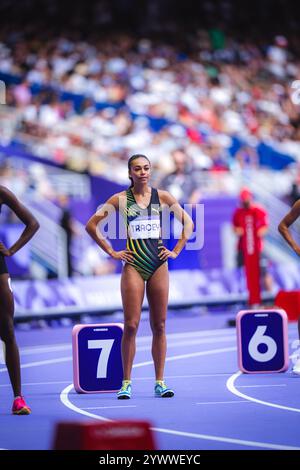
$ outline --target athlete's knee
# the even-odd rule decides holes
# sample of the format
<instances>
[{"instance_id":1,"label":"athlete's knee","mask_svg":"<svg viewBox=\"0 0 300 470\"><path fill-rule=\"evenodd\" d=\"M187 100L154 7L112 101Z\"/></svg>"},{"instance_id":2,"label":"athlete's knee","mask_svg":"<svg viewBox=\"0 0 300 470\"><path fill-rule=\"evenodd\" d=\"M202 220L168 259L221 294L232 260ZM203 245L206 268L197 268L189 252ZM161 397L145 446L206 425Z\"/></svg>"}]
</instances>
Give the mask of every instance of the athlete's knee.
<instances>
[{"instance_id":1,"label":"athlete's knee","mask_svg":"<svg viewBox=\"0 0 300 470\"><path fill-rule=\"evenodd\" d=\"M161 320L159 321L152 321L151 324L151 328L154 335L159 336L164 335L165 333L165 320Z\"/></svg>"},{"instance_id":2,"label":"athlete's knee","mask_svg":"<svg viewBox=\"0 0 300 470\"><path fill-rule=\"evenodd\" d=\"M138 322L134 321L130 320L132 321L125 321L124 328L124 333L130 335L136 335L138 328Z\"/></svg>"}]
</instances>

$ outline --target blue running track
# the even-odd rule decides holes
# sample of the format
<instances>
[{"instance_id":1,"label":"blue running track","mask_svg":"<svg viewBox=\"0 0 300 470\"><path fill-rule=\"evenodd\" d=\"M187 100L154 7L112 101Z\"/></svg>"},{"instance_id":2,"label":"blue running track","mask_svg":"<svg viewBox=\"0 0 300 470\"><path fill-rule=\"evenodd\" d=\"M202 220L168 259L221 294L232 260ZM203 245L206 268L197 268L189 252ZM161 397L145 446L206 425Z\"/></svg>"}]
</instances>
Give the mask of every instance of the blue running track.
<instances>
[{"instance_id":1,"label":"blue running track","mask_svg":"<svg viewBox=\"0 0 300 470\"><path fill-rule=\"evenodd\" d=\"M226 328L226 316L221 314L213 315L199 315L192 311L182 314L170 313L167 324L168 349L165 378L169 387L175 389L176 397L169 399L154 398L154 373L151 355L151 338L148 320L142 320L139 331L133 375L133 399L119 402L114 394L100 394L78 395L72 387L71 327L49 328L17 332L21 354L23 389L25 397L32 409L31 416L12 416L10 412L12 401L12 394L5 365L0 364L0 449L51 449L55 426L58 421L73 420L94 420L145 419L150 421L155 434L158 448L166 450L245 449L300 449L299 423L300 419L300 403L299 399L300 377L295 377L290 373L247 375L239 373L237 367L236 333L234 328ZM291 324L289 332L290 346L297 337L296 324ZM110 317L100 321L112 321Z\"/></svg>"}]
</instances>

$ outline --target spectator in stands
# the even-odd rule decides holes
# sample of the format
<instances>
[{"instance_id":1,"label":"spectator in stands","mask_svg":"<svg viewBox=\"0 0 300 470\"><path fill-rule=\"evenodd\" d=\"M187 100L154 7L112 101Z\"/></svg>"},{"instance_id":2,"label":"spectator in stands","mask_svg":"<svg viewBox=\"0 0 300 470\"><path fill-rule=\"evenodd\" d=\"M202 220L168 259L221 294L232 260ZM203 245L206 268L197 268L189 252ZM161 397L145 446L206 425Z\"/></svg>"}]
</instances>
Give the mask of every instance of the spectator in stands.
<instances>
[{"instance_id":1,"label":"spectator in stands","mask_svg":"<svg viewBox=\"0 0 300 470\"><path fill-rule=\"evenodd\" d=\"M31 91L29 87L29 83L26 81L24 81L14 87L13 91L13 95L16 101L16 105L21 108L27 106L31 103L32 95Z\"/></svg>"},{"instance_id":2,"label":"spectator in stands","mask_svg":"<svg viewBox=\"0 0 300 470\"><path fill-rule=\"evenodd\" d=\"M116 262L108 255L96 245L90 245L85 251L82 262L81 269L84 275L98 276L111 274L116 272L117 266Z\"/></svg>"},{"instance_id":3,"label":"spectator in stands","mask_svg":"<svg viewBox=\"0 0 300 470\"><path fill-rule=\"evenodd\" d=\"M250 169L257 169L259 166L259 157L255 147L248 145L243 145L237 152L235 155L235 159L241 170Z\"/></svg>"},{"instance_id":4,"label":"spectator in stands","mask_svg":"<svg viewBox=\"0 0 300 470\"><path fill-rule=\"evenodd\" d=\"M231 23L233 13L224 16L220 7L221 18L210 19L207 31L200 29L195 30L193 20L188 35L179 28L168 45L163 35L166 25L155 22L155 39L143 31L143 40L132 34L108 31L102 36L94 33L99 30L97 7L94 14L82 12L81 25L89 25L83 36L71 21L61 35L51 27L60 8L64 8L58 0L52 0L54 20L42 27L41 21L31 23L29 30L21 28L17 23L4 22L0 32L0 71L10 77L6 95L7 104L16 108L14 113L21 122L12 133L11 141L21 142L29 152L41 157L50 158L77 171L90 171L97 174L111 175L113 167L115 178L122 184L127 178L126 164L122 165L122 155L135 152L142 147L159 156L152 161L167 173L171 152L179 145L187 155L192 156L188 147L192 143L194 156L202 145L209 142L209 138L217 136L230 141L232 137L245 142L254 136L259 140L267 140L276 148L296 158L299 154L300 127L297 110L290 98L290 85L299 75L299 59L296 55L299 45L298 35L277 35L271 46L264 26L254 41L246 30L241 42ZM204 167L216 173L228 170L229 164L226 152L231 142L219 148L211 144ZM181 126L186 134L179 143L161 130L171 124ZM142 117L151 120L151 124L141 132L134 123ZM284 15L292 25L295 18L284 6ZM26 5L35 12L33 0L27 0ZM68 92L72 103L62 104ZM116 175L115 155L121 165ZM4 3L11 4L12 19L16 16L10 0ZM246 164L244 157L248 151L241 156L241 165ZM112 11L106 21L114 21ZM213 1L203 2L213 8ZM3 127L0 115L0 137ZM125 105L127 114L120 109ZM247 19L246 7L243 13Z\"/></svg>"},{"instance_id":5,"label":"spectator in stands","mask_svg":"<svg viewBox=\"0 0 300 470\"><path fill-rule=\"evenodd\" d=\"M259 238L260 271L262 283L262 288L270 293L273 288L273 280L267 268L268 264L268 261L266 257L263 253L263 238L266 234L268 230L268 216L266 210L261 206L255 203L253 199L253 195L247 187L241 190L239 197L240 206L234 211L232 221L234 231L238 238L237 251L237 267L242 268L244 265L244 258L242 246L243 246L243 237L245 236L244 229L245 224L244 221L246 216L250 209L255 219L255 226L256 232Z\"/></svg>"},{"instance_id":6,"label":"spectator in stands","mask_svg":"<svg viewBox=\"0 0 300 470\"><path fill-rule=\"evenodd\" d=\"M176 149L172 154L175 170L170 174L163 178L159 185L163 189L168 191L179 201L181 205L185 203L195 204L199 201L201 194L192 166L188 163L188 159L183 149Z\"/></svg>"},{"instance_id":7,"label":"spectator in stands","mask_svg":"<svg viewBox=\"0 0 300 470\"><path fill-rule=\"evenodd\" d=\"M274 44L268 47L267 53L267 57L269 62L268 67L269 70L276 78L283 79L287 76L287 66L288 54L287 49L288 43L287 39L283 36L278 35L274 39Z\"/></svg>"},{"instance_id":8,"label":"spectator in stands","mask_svg":"<svg viewBox=\"0 0 300 470\"><path fill-rule=\"evenodd\" d=\"M71 252L73 235L77 234L77 232L73 218L70 209L70 203L69 198L66 194L62 194L58 196L58 201L62 210L62 214L60 220L60 226L64 229L66 236L66 247L67 259L68 273L68 277L72 277L74 272L73 268L72 259L72 254Z\"/></svg>"},{"instance_id":9,"label":"spectator in stands","mask_svg":"<svg viewBox=\"0 0 300 470\"><path fill-rule=\"evenodd\" d=\"M298 181L295 181L292 183L292 187L290 192L288 195L288 203L292 206L294 205L296 201L300 198L300 194L299 183Z\"/></svg>"}]
</instances>

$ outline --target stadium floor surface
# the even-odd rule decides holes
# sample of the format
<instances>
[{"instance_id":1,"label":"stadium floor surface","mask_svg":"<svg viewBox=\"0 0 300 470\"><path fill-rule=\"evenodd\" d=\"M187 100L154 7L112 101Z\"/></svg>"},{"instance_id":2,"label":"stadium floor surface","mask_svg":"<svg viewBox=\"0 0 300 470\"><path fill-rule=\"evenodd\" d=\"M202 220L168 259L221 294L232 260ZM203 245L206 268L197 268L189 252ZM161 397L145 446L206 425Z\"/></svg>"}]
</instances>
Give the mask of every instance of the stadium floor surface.
<instances>
[{"instance_id":1,"label":"stadium floor surface","mask_svg":"<svg viewBox=\"0 0 300 470\"><path fill-rule=\"evenodd\" d=\"M240 374L237 367L236 333L235 328L226 328L227 314L201 315L194 310L182 313L171 312L167 321L168 349L165 376L168 386L175 390L175 397L170 399L155 398L153 393L154 373L151 355L151 336L148 322L144 315L139 330L133 374L133 399L120 402L114 394L77 394L72 387L71 326L24 330L16 330L21 354L23 392L32 410L31 416L11 416L12 395L5 365L0 365L0 449L36 450L52 448L55 426L58 421L74 421L132 419L144 419L150 421L155 437L158 449L169 450L184 449L197 450L292 449L300 449L300 440L298 431L300 412L299 397L300 377L293 376L290 370L285 373L273 374ZM296 324L291 324L289 328L289 345L297 338ZM110 317L101 318L101 322L112 321Z\"/></svg>"}]
</instances>

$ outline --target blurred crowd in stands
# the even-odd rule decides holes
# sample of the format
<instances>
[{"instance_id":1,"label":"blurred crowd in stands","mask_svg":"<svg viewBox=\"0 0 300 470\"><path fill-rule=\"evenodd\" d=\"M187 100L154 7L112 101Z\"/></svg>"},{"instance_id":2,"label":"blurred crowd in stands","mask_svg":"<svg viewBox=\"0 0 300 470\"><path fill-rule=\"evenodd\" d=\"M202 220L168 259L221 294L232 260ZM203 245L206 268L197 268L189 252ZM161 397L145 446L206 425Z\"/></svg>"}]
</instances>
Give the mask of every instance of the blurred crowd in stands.
<instances>
[{"instance_id":1,"label":"blurred crowd in stands","mask_svg":"<svg viewBox=\"0 0 300 470\"><path fill-rule=\"evenodd\" d=\"M290 36L279 34L266 38L262 35L255 38L229 32L225 22L206 29L198 27L185 34L179 28L177 36L174 31L169 42L161 31L147 35L105 30L111 19L115 2L99 2L92 28L76 30L73 22L58 33L51 25L44 31L40 21L26 24L20 29L13 25L0 26L0 74L18 79L7 87L6 105L13 108L17 126L11 139L23 143L26 149L37 155L49 158L71 169L110 177L113 168L115 181L125 182L127 178L126 162L129 155L140 151L149 156L159 177L176 170L172 153L180 147L195 170L228 171L234 168L258 168L258 159L255 148L258 142L268 142L300 161L300 125L299 108L291 100L291 82L300 79L300 41L292 27ZM231 136L235 136L248 143L233 157L228 150L232 143ZM230 1L222 1L224 18L229 17ZM213 2L203 2L208 12ZM155 18L155 12L149 12L149 18Z\"/></svg>"},{"instance_id":2,"label":"blurred crowd in stands","mask_svg":"<svg viewBox=\"0 0 300 470\"><path fill-rule=\"evenodd\" d=\"M133 153L143 153L150 158L153 168L153 185L169 190L181 203L195 203L210 192L212 180L214 192L237 193L242 179L253 172L255 181L268 191L275 189L285 196L289 204L300 198L300 106L291 100L292 84L300 80L300 16L295 0L267 0L187 0L180 2L169 0L92 0L88 1L30 0L19 2L17 12L13 0L2 0L0 4L0 79L6 82L6 106L0 106L0 153L11 146L11 153L0 161L0 181L20 198L34 196L54 202L62 211L61 225L68 233L68 274L72 275L71 238L79 238L69 206L61 202L68 193L55 186L45 165L25 161L26 165L15 165L11 157L15 149L54 162L63 168L87 174L98 175L122 184L128 184L127 159ZM290 190L284 179L284 171L264 176L258 149L259 143L265 143L278 152L292 157L295 161L287 182L295 182ZM94 245L85 245L81 266L75 266L75 272L83 274L103 274L114 272L116 268ZM11 213L3 209L1 217L7 222L13 222Z\"/></svg>"}]
</instances>

